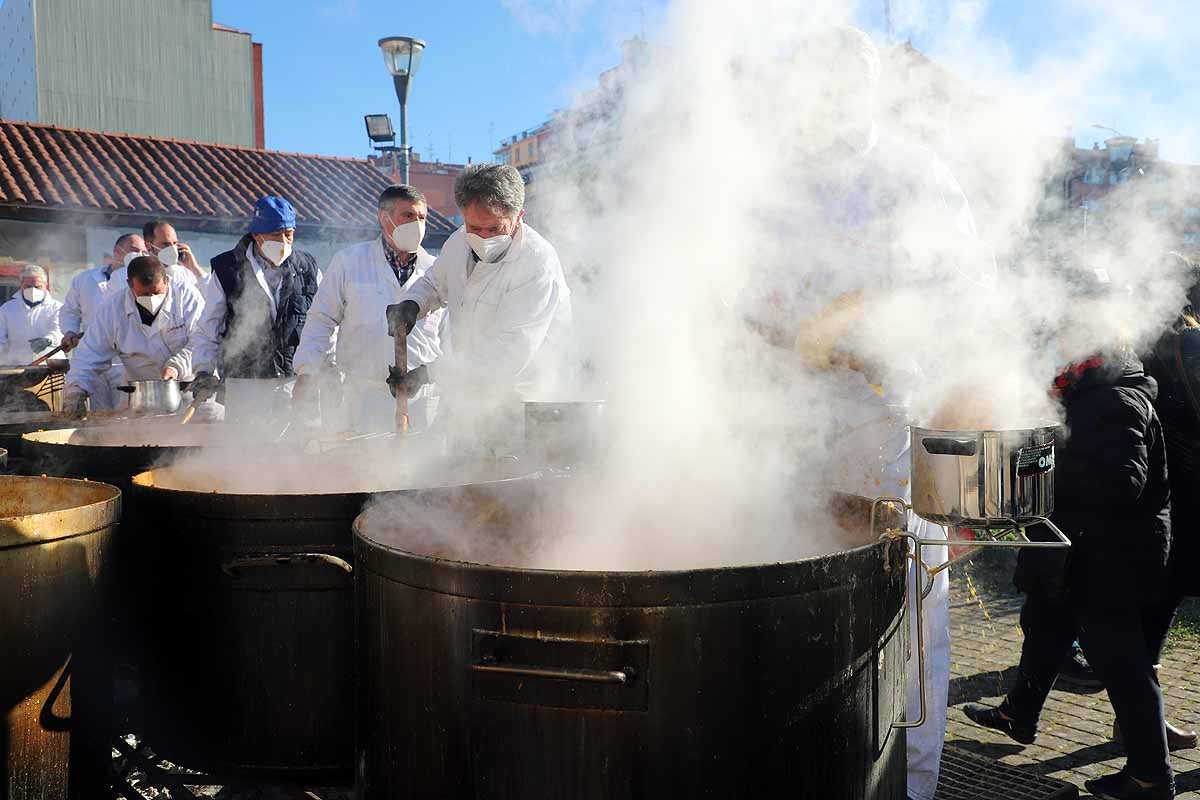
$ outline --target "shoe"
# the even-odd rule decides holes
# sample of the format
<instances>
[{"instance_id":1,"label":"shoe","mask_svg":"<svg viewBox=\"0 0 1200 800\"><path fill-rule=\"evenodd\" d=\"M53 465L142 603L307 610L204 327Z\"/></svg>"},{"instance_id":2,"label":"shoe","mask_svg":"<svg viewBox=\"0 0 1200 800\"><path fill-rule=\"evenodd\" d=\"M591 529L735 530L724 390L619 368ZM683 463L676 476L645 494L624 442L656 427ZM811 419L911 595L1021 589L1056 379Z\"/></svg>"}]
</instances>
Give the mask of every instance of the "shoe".
<instances>
[{"instance_id":1,"label":"shoe","mask_svg":"<svg viewBox=\"0 0 1200 800\"><path fill-rule=\"evenodd\" d=\"M1123 771L1112 775L1086 781L1085 788L1096 798L1103 800L1175 800L1175 785L1173 780L1164 782L1148 787L1142 787Z\"/></svg>"},{"instance_id":2,"label":"shoe","mask_svg":"<svg viewBox=\"0 0 1200 800\"><path fill-rule=\"evenodd\" d=\"M1180 729L1167 720L1166 729L1168 748L1170 752L1196 748L1200 740L1196 732ZM1118 723L1114 720L1112 734L1112 740L1118 744L1123 744L1123 738Z\"/></svg>"},{"instance_id":3,"label":"shoe","mask_svg":"<svg viewBox=\"0 0 1200 800\"><path fill-rule=\"evenodd\" d=\"M1103 681L1097 676L1081 650L1073 647L1072 654L1064 663L1060 670L1059 675L1084 688L1103 688Z\"/></svg>"},{"instance_id":4,"label":"shoe","mask_svg":"<svg viewBox=\"0 0 1200 800\"><path fill-rule=\"evenodd\" d=\"M1036 725L1009 719L1002 714L1000 709L980 704L971 703L963 706L963 713L976 724L1002 732L1019 743L1027 745L1035 743L1036 738Z\"/></svg>"}]
</instances>

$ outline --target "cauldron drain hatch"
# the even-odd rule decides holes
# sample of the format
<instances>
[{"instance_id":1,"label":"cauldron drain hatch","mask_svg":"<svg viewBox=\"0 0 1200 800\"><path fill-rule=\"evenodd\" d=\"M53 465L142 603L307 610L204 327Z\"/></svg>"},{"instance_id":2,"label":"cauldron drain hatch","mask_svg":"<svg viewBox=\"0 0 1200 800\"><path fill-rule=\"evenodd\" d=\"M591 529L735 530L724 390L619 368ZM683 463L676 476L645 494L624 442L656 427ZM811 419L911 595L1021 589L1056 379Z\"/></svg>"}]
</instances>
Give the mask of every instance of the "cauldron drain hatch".
<instances>
[{"instance_id":1,"label":"cauldron drain hatch","mask_svg":"<svg viewBox=\"0 0 1200 800\"><path fill-rule=\"evenodd\" d=\"M1076 800L1079 796L1077 787L1063 781L1042 776L977 755L956 747L946 746L943 751L936 800Z\"/></svg>"}]
</instances>

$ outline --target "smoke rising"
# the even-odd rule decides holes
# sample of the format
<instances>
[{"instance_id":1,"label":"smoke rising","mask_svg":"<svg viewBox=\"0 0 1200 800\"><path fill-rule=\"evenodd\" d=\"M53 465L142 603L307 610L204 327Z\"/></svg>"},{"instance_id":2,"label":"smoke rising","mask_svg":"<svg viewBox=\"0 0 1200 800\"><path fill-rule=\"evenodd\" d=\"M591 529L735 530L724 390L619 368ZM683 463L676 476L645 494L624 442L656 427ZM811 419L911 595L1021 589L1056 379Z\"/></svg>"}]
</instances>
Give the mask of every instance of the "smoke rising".
<instances>
[{"instance_id":1,"label":"smoke rising","mask_svg":"<svg viewBox=\"0 0 1200 800\"><path fill-rule=\"evenodd\" d=\"M1118 56L1065 48L1025 63L983 32L983 3L899 3L902 25L926 32L941 60L937 64L904 46L877 46L846 26L854 18L843 2L754 2L731 8L711 0L675 0L629 61L633 66L570 113L553 158L530 182L529 221L558 248L573 291L575 352L587 361L593 382L558 381L552 399L605 394L609 435L600 454L571 484L568 510L524 564L565 569L636 570L761 563L818 555L847 545L826 506L834 488L869 496L898 492L885 467L905 446L893 433L902 422L953 428L1021 428L1062 417L1048 390L1058 371L1095 353L1146 346L1183 305L1186 275L1157 267L1175 236L1155 210L1163 187L1152 180L1130 180L1108 195L1088 230L1079 211L1061 208L1061 114L1087 105ZM431 506L423 530L464 531L461 515ZM1148 21L1140 41L1149 46L1171 30ZM508 563L516 557L488 550L483 557Z\"/></svg>"},{"instance_id":2,"label":"smoke rising","mask_svg":"<svg viewBox=\"0 0 1200 800\"><path fill-rule=\"evenodd\" d=\"M980 4L958 4L937 35L956 57L957 74L900 45L873 49L844 27L852 18L839 4L754 3L735 14L704 0L674 1L632 71L600 108L577 109L576 124L559 142L558 158L533 178L531 215L571 264L579 329L607 385L612 442L559 561L596 567L664 567L685 562L742 563L808 555L830 545L820 499L831 487L880 494L888 430L864 411L876 391L910 422L952 428L1020 428L1062 416L1047 390L1062 367L1098 352L1146 345L1183 304L1182 276L1149 272L1173 238L1149 212L1153 182L1128 183L1109 201L1126 209L1084 237L1077 214L1063 212L1047 194L1064 148L1046 111L1092 92L1066 58L1036 63L1037 95L1019 92L1033 74L1013 71L1003 43L982 41ZM1104 74L1104 65L1088 63L1084 76ZM795 517L813 521L799 535Z\"/></svg>"}]
</instances>

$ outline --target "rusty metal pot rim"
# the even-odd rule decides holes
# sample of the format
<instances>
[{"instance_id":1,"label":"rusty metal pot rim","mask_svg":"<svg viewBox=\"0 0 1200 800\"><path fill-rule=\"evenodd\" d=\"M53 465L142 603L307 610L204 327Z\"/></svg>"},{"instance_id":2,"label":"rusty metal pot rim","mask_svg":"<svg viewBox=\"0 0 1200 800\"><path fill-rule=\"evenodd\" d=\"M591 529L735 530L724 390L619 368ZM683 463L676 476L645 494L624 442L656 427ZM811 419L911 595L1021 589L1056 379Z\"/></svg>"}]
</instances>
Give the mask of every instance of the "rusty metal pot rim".
<instances>
[{"instance_id":1,"label":"rusty metal pot rim","mask_svg":"<svg viewBox=\"0 0 1200 800\"><path fill-rule=\"evenodd\" d=\"M122 497L119 489L108 484L91 481L61 478L11 476L0 475L0 490L7 495L22 491L28 491L42 497L53 490L78 492L88 498L85 502L75 504L67 503L38 512L5 517L0 517L0 551L11 548L33 545L79 536L117 524L120 518Z\"/></svg>"}]
</instances>

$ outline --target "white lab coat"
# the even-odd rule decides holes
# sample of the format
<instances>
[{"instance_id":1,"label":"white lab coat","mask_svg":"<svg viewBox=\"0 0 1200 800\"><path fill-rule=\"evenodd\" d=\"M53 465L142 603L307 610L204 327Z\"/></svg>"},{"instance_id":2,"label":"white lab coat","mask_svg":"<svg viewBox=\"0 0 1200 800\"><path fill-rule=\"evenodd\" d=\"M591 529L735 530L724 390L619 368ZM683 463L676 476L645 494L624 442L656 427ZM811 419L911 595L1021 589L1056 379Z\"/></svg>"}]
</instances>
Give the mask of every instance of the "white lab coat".
<instances>
[{"instance_id":1,"label":"white lab coat","mask_svg":"<svg viewBox=\"0 0 1200 800\"><path fill-rule=\"evenodd\" d=\"M66 393L82 392L91 397L107 388L105 373L119 358L126 381L159 380L165 367L173 366L182 381L192 378L192 348L203 305L199 292L192 286L173 280L168 282L168 294L151 325L143 325L132 290L127 287L123 291L111 293L100 307L75 353L66 380Z\"/></svg>"},{"instance_id":2,"label":"white lab coat","mask_svg":"<svg viewBox=\"0 0 1200 800\"><path fill-rule=\"evenodd\" d=\"M73 279L64 300L60 315L60 324L63 332L83 333L98 309L112 284L110 277L105 275L103 268L97 267L78 273Z\"/></svg>"},{"instance_id":3,"label":"white lab coat","mask_svg":"<svg viewBox=\"0 0 1200 800\"><path fill-rule=\"evenodd\" d=\"M73 279L60 312L60 326L64 332L85 333L91 321L112 287L124 288L124 282L117 283L111 280L111 273L106 275L103 266L79 272ZM91 406L93 410L113 410L123 398L116 389L124 380L123 368L117 363L108 371L108 392L100 392L91 396Z\"/></svg>"},{"instance_id":4,"label":"white lab coat","mask_svg":"<svg viewBox=\"0 0 1200 800\"><path fill-rule=\"evenodd\" d=\"M342 249L332 259L309 311L293 363L296 375L316 376L326 364L332 348L335 366L343 375L343 426L362 432L389 430L394 427L395 402L386 385L388 370L395 358L393 340L387 333L386 306L400 302L406 290L425 274L435 259L420 247L413 273L402 287L385 256L380 237ZM440 308L422 318L407 337L407 365L410 370L433 364L442 354L440 332L445 312ZM437 399L428 386L409 402L411 430L424 429L432 420Z\"/></svg>"},{"instance_id":5,"label":"white lab coat","mask_svg":"<svg viewBox=\"0 0 1200 800\"><path fill-rule=\"evenodd\" d=\"M41 303L31 307L24 302L23 296L19 293L0 307L0 365L17 366L29 364L61 343L60 312L63 304L47 295ZM30 339L47 338L52 342L50 347L36 351L31 349Z\"/></svg>"},{"instance_id":6,"label":"white lab coat","mask_svg":"<svg viewBox=\"0 0 1200 800\"><path fill-rule=\"evenodd\" d=\"M571 319L570 293L555 248L528 225L522 224L507 254L497 263L474 262L473 271L467 271L474 258L461 228L449 237L431 268L409 288L403 299L417 302L422 316L442 308L448 309L448 326L442 341L444 356L437 370L439 384L449 381L454 385L508 386L519 391L528 387L535 374L537 357L550 334Z\"/></svg>"}]
</instances>

